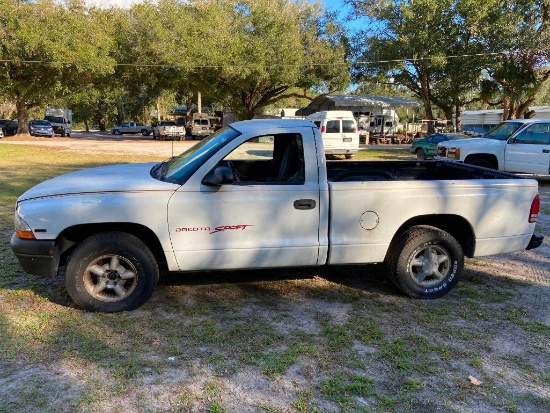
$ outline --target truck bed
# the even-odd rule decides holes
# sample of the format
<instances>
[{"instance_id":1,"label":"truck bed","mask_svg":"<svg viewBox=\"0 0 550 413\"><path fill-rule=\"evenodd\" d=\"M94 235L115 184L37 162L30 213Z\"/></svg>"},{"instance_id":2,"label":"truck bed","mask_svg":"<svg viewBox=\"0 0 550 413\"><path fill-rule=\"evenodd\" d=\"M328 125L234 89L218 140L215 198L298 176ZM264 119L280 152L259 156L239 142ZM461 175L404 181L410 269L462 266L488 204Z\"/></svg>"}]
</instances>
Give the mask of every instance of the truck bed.
<instances>
[{"instance_id":1,"label":"truck bed","mask_svg":"<svg viewBox=\"0 0 550 413\"><path fill-rule=\"evenodd\" d=\"M522 179L519 176L509 173L477 167L455 162L434 160L426 161L327 161L327 177L330 182L388 181L401 180L424 180L428 181L439 180L497 179Z\"/></svg>"}]
</instances>

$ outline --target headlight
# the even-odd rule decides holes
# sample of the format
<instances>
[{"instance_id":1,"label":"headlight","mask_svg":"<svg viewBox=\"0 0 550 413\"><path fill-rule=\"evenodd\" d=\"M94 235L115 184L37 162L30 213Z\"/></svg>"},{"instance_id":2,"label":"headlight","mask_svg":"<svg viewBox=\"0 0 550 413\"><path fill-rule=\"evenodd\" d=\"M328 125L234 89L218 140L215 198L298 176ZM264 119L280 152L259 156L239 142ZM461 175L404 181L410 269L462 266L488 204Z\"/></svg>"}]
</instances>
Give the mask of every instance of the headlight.
<instances>
[{"instance_id":1,"label":"headlight","mask_svg":"<svg viewBox=\"0 0 550 413\"><path fill-rule=\"evenodd\" d=\"M19 214L19 208L17 208L15 213L14 220L14 225L15 231L18 237L22 239L35 239L35 235L30 227Z\"/></svg>"},{"instance_id":2,"label":"headlight","mask_svg":"<svg viewBox=\"0 0 550 413\"><path fill-rule=\"evenodd\" d=\"M447 148L447 157L450 158L456 159L460 159L460 148L454 148L451 147Z\"/></svg>"}]
</instances>

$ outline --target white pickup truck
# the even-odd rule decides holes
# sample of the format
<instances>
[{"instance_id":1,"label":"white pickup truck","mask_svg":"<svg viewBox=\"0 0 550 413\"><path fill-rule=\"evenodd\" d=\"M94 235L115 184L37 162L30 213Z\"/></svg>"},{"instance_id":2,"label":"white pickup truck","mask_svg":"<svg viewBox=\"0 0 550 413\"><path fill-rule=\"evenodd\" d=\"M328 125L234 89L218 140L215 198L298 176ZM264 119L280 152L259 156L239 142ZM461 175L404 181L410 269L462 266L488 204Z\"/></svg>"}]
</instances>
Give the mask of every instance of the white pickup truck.
<instances>
[{"instance_id":1,"label":"white pickup truck","mask_svg":"<svg viewBox=\"0 0 550 413\"><path fill-rule=\"evenodd\" d=\"M32 188L18 198L15 214L15 231L11 239L11 247L26 272L39 275L64 274L68 292L80 307L87 310L112 312L135 309L152 295L160 273L206 270L220 270L387 262L390 280L407 295L418 298L437 298L454 288L462 273L464 257L482 256L534 248L542 244L543 236L533 233L540 204L537 181L453 162L433 161L326 161L319 129L311 122L303 120L255 120L233 123L165 163L121 164L78 171L50 179Z\"/></svg>"},{"instance_id":2,"label":"white pickup truck","mask_svg":"<svg viewBox=\"0 0 550 413\"><path fill-rule=\"evenodd\" d=\"M153 130L150 126L135 122L125 122L120 125L116 126L111 129L111 133L114 135L135 134L140 133L144 136L149 136Z\"/></svg>"},{"instance_id":3,"label":"white pickup truck","mask_svg":"<svg viewBox=\"0 0 550 413\"><path fill-rule=\"evenodd\" d=\"M186 131L185 125L180 125L173 121L163 120L154 124L152 130L153 135L154 139L164 140L169 139L176 139L181 141L185 139Z\"/></svg>"},{"instance_id":4,"label":"white pickup truck","mask_svg":"<svg viewBox=\"0 0 550 413\"><path fill-rule=\"evenodd\" d=\"M531 120L517 119L502 122L480 138L465 139L442 142L438 146L438 158L443 159L449 159L461 161L468 164L506 171L533 174L550 174L550 120L546 119Z\"/></svg>"}]
</instances>

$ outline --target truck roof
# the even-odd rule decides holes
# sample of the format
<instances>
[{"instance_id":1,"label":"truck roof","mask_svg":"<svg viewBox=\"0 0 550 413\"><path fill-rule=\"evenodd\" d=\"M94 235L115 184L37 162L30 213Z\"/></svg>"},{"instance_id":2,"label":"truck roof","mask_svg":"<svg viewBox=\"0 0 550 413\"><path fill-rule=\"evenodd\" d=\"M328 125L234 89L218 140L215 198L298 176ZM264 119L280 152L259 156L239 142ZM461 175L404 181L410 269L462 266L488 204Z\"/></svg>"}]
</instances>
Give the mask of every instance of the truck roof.
<instances>
[{"instance_id":1,"label":"truck roof","mask_svg":"<svg viewBox=\"0 0 550 413\"><path fill-rule=\"evenodd\" d=\"M502 122L513 123L529 123L534 122L538 120L540 121L544 121L544 119L513 119L509 120L506 120Z\"/></svg>"},{"instance_id":2,"label":"truck roof","mask_svg":"<svg viewBox=\"0 0 550 413\"><path fill-rule=\"evenodd\" d=\"M312 122L308 120L294 119L256 119L254 120L249 120L241 121L230 124L231 127L240 132L247 132L256 130L256 131L260 128L270 129L281 128L306 127L316 127Z\"/></svg>"}]
</instances>

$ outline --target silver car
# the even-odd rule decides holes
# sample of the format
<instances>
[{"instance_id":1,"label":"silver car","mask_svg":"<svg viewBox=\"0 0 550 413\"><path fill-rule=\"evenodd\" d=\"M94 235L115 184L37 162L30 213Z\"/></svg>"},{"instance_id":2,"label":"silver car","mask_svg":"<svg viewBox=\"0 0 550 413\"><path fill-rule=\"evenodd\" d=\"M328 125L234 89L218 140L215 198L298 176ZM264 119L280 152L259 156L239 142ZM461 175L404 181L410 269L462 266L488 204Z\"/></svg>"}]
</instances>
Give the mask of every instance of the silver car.
<instances>
[{"instance_id":1,"label":"silver car","mask_svg":"<svg viewBox=\"0 0 550 413\"><path fill-rule=\"evenodd\" d=\"M52 126L50 122L46 120L36 119L29 122L29 132L31 136L39 136L54 137L54 131Z\"/></svg>"}]
</instances>

